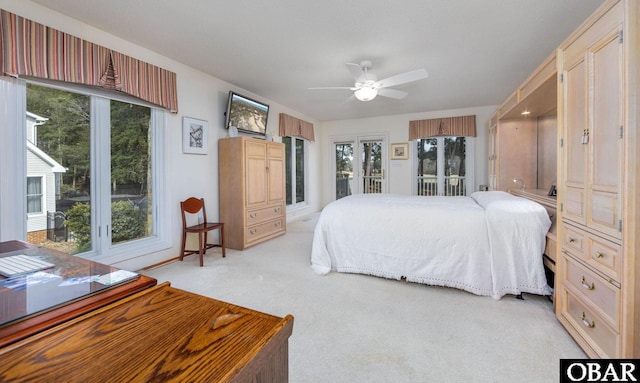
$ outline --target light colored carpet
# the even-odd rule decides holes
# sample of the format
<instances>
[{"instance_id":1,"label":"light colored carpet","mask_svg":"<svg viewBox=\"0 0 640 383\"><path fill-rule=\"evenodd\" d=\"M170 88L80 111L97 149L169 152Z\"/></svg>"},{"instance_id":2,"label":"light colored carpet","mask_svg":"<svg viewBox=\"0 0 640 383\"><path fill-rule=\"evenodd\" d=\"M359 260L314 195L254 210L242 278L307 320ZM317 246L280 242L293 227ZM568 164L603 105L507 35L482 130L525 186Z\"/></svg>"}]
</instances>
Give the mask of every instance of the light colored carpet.
<instances>
[{"instance_id":1,"label":"light colored carpet","mask_svg":"<svg viewBox=\"0 0 640 383\"><path fill-rule=\"evenodd\" d=\"M292 314L294 318L293 334L289 341L290 379L291 383L354 382L559 382L559 358L583 358L587 357L561 326L554 315L552 305L547 298L525 294L523 301L507 295L498 301L453 289L428 286L362 275L334 273L320 277L310 269L310 252L313 232L317 216L289 223L286 235L244 251L227 250L227 258L222 258L219 249L211 250L205 257L205 267L199 268L197 255L143 272L161 282L169 280L174 287L278 316Z\"/></svg>"}]
</instances>

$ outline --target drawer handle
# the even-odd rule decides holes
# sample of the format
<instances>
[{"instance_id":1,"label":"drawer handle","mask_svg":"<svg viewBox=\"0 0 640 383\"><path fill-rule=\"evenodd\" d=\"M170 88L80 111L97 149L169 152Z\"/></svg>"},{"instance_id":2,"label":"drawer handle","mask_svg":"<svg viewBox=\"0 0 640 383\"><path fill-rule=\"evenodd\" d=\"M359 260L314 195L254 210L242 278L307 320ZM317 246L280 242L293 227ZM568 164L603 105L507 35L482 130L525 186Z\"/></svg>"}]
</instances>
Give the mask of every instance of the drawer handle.
<instances>
[{"instance_id":1,"label":"drawer handle","mask_svg":"<svg viewBox=\"0 0 640 383\"><path fill-rule=\"evenodd\" d=\"M575 242L575 239L571 237L568 237L568 242L571 243Z\"/></svg>"},{"instance_id":2,"label":"drawer handle","mask_svg":"<svg viewBox=\"0 0 640 383\"><path fill-rule=\"evenodd\" d=\"M251 213L250 216L250 218L256 218L257 215L255 213Z\"/></svg>"},{"instance_id":3,"label":"drawer handle","mask_svg":"<svg viewBox=\"0 0 640 383\"><path fill-rule=\"evenodd\" d=\"M278 213L282 210L281 209L280 207L277 208L276 209L275 207L274 212Z\"/></svg>"},{"instance_id":4,"label":"drawer handle","mask_svg":"<svg viewBox=\"0 0 640 383\"><path fill-rule=\"evenodd\" d=\"M275 223L275 227L280 227L281 226L281 222L279 221Z\"/></svg>"},{"instance_id":5,"label":"drawer handle","mask_svg":"<svg viewBox=\"0 0 640 383\"><path fill-rule=\"evenodd\" d=\"M250 232L250 234L256 234L257 233L257 229L251 229Z\"/></svg>"},{"instance_id":6,"label":"drawer handle","mask_svg":"<svg viewBox=\"0 0 640 383\"><path fill-rule=\"evenodd\" d=\"M590 328L594 328L595 326L595 321L593 321L589 322L586 318L586 315L583 311L582 314L581 318L582 322L586 327Z\"/></svg>"},{"instance_id":7,"label":"drawer handle","mask_svg":"<svg viewBox=\"0 0 640 383\"><path fill-rule=\"evenodd\" d=\"M593 290L595 287L594 283L592 283L589 285L586 281L584 276L583 275L581 282L582 286L586 289L589 290Z\"/></svg>"},{"instance_id":8,"label":"drawer handle","mask_svg":"<svg viewBox=\"0 0 640 383\"><path fill-rule=\"evenodd\" d=\"M604 255L604 254L598 251L596 251L595 255L596 259L597 257L598 259L603 257Z\"/></svg>"}]
</instances>

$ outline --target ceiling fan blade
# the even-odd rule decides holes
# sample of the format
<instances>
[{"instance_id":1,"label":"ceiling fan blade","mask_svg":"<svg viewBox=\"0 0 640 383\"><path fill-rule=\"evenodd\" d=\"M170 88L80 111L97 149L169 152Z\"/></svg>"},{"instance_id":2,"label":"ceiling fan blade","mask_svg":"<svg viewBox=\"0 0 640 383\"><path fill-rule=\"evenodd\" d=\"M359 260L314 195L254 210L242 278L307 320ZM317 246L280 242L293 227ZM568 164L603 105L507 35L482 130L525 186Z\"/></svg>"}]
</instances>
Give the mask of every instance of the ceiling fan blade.
<instances>
[{"instance_id":1,"label":"ceiling fan blade","mask_svg":"<svg viewBox=\"0 0 640 383\"><path fill-rule=\"evenodd\" d=\"M362 68L359 64L351 63L347 63L345 64L351 75L358 81L360 81L365 75L365 73Z\"/></svg>"},{"instance_id":2,"label":"ceiling fan blade","mask_svg":"<svg viewBox=\"0 0 640 383\"><path fill-rule=\"evenodd\" d=\"M352 87L311 87L307 89L314 90L333 90L338 89L352 90L356 90L356 88Z\"/></svg>"},{"instance_id":3,"label":"ceiling fan blade","mask_svg":"<svg viewBox=\"0 0 640 383\"><path fill-rule=\"evenodd\" d=\"M380 88L384 88L398 85L423 79L428 77L428 72L424 69L416 70L400 74L383 79L375 83L376 87Z\"/></svg>"},{"instance_id":4,"label":"ceiling fan blade","mask_svg":"<svg viewBox=\"0 0 640 383\"><path fill-rule=\"evenodd\" d=\"M408 93L401 91L393 89L385 88L382 88L378 89L378 95L391 98L397 99L401 99L405 98L408 94Z\"/></svg>"}]
</instances>

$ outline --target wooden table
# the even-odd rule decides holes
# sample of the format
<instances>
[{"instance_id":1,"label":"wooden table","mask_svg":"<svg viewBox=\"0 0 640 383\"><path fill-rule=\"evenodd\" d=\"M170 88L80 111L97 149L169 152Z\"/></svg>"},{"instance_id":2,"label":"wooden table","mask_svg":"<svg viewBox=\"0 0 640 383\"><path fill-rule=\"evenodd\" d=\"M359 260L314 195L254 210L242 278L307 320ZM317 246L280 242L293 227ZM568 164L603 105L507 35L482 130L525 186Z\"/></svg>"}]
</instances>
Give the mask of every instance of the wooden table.
<instances>
[{"instance_id":1,"label":"wooden table","mask_svg":"<svg viewBox=\"0 0 640 383\"><path fill-rule=\"evenodd\" d=\"M19 277L10 280L0 275L0 347L2 347L83 314L155 285L157 281L155 279L140 275L136 279L112 286L108 286L93 282L78 283L66 286L60 286L60 281L72 278L84 278L94 275L104 275L119 269L50 249L39 247L20 241L0 242L0 257L22 254L36 256L56 266L50 270L45 270L47 274L57 276L60 280L31 285L25 282L23 287L19 285Z\"/></svg>"},{"instance_id":2,"label":"wooden table","mask_svg":"<svg viewBox=\"0 0 640 383\"><path fill-rule=\"evenodd\" d=\"M129 381L154 382L288 382L288 339L292 333L293 317L280 318L170 287L167 282L123 299L62 324L0 349L0 381L23 382L43 381L88 382L124 382Z\"/></svg>"}]
</instances>

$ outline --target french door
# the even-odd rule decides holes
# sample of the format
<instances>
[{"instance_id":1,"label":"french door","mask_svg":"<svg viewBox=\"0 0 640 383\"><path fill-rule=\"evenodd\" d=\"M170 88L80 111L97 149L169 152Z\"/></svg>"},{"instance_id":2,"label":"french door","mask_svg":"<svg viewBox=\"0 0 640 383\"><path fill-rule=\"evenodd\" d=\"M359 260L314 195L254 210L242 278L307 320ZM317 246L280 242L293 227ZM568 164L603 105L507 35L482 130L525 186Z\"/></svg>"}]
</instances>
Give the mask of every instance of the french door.
<instances>
[{"instance_id":1,"label":"french door","mask_svg":"<svg viewBox=\"0 0 640 383\"><path fill-rule=\"evenodd\" d=\"M335 157L334 168L335 196L336 200L352 194L386 193L388 189L385 176L387 157L387 136L359 136L332 140Z\"/></svg>"}]
</instances>

